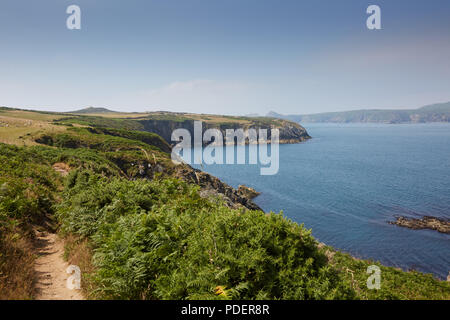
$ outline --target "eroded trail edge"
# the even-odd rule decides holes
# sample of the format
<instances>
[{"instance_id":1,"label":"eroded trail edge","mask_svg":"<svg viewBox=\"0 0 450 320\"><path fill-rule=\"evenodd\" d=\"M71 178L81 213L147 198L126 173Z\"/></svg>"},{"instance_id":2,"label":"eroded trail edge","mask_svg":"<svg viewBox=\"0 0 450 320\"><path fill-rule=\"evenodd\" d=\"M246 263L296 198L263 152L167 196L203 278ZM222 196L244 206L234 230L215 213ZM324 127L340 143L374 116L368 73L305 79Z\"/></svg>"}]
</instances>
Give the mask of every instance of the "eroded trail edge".
<instances>
[{"instance_id":1,"label":"eroded trail edge","mask_svg":"<svg viewBox=\"0 0 450 320\"><path fill-rule=\"evenodd\" d=\"M35 247L37 256L38 256L35 262L35 271L36 275L35 286L35 299L40 300L84 300L81 290L73 289L75 290L68 289L66 283L69 276L71 275L65 272L69 265L63 258L64 248L63 242L56 234L45 231L36 231L36 242Z\"/></svg>"}]
</instances>

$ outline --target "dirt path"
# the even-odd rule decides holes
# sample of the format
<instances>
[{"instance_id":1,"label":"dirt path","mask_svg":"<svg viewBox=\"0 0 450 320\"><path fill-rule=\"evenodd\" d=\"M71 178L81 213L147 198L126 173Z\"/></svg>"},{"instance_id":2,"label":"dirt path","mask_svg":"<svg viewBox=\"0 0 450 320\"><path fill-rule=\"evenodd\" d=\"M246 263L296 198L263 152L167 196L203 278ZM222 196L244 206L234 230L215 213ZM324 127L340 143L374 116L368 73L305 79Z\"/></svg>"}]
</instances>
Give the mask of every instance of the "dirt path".
<instances>
[{"instance_id":1,"label":"dirt path","mask_svg":"<svg viewBox=\"0 0 450 320\"><path fill-rule=\"evenodd\" d=\"M72 290L66 287L66 282L70 274L65 273L69 265L63 258L64 248L63 242L53 233L37 231L36 249L38 257L35 263L36 280L35 287L36 292L34 297L38 300L84 300L81 290Z\"/></svg>"}]
</instances>

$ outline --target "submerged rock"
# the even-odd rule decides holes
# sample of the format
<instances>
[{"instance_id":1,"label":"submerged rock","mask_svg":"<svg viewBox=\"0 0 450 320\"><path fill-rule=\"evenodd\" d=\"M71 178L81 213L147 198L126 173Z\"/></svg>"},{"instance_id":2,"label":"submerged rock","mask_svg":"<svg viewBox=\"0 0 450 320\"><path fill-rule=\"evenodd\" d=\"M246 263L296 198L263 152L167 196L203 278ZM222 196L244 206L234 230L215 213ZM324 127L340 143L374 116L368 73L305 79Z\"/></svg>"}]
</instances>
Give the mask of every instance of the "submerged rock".
<instances>
[{"instance_id":1,"label":"submerged rock","mask_svg":"<svg viewBox=\"0 0 450 320\"><path fill-rule=\"evenodd\" d=\"M423 229L430 229L435 230L442 233L450 234L450 221L434 217L429 216L425 216L421 219L409 218L401 216L396 217L396 221L394 221L388 223L416 230Z\"/></svg>"}]
</instances>

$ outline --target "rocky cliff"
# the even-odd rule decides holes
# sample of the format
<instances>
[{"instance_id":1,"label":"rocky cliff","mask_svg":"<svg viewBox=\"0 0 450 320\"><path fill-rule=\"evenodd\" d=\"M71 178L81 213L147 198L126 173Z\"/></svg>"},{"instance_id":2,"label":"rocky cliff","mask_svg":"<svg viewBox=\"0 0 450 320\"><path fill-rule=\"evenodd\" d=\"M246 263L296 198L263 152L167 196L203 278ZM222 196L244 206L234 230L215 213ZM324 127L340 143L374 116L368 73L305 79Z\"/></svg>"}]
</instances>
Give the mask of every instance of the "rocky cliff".
<instances>
[{"instance_id":1,"label":"rocky cliff","mask_svg":"<svg viewBox=\"0 0 450 320\"><path fill-rule=\"evenodd\" d=\"M213 198L218 197L223 200L228 207L235 208L239 208L244 207L251 210L258 210L262 211L262 209L253 202L249 196L233 188L219 179L205 172L193 168L187 165L182 164L175 167L175 176L190 183L196 184L200 186L200 195L205 198Z\"/></svg>"},{"instance_id":2,"label":"rocky cliff","mask_svg":"<svg viewBox=\"0 0 450 320\"><path fill-rule=\"evenodd\" d=\"M225 122L213 121L202 121L202 129L203 133L208 129L216 129L220 130L225 140L226 132L227 129L241 129L245 130L252 129L268 129L268 139L270 139L270 129L279 129L279 142L283 144L290 143L299 143L311 138L304 127L294 122L280 119L272 119L246 118L246 121L229 121ZM193 138L194 130L194 119L173 120L165 119L140 119L139 122L143 127L145 131L152 132L158 134L170 144L173 145L174 143L171 139L172 132L177 129L182 128L187 129ZM201 118L197 120L202 120Z\"/></svg>"}]
</instances>

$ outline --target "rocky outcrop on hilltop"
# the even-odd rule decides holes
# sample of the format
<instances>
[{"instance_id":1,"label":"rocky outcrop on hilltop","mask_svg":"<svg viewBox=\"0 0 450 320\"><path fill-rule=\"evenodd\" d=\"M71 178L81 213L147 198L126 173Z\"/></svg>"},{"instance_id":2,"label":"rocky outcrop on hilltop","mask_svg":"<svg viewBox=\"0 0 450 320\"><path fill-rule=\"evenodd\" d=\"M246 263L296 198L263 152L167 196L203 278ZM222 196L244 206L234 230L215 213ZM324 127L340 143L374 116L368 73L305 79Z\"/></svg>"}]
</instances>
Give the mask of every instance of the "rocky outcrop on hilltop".
<instances>
[{"instance_id":1,"label":"rocky outcrop on hilltop","mask_svg":"<svg viewBox=\"0 0 450 320\"><path fill-rule=\"evenodd\" d=\"M421 219L409 218L401 216L397 216L395 221L388 222L391 224L416 230L423 229L430 229L438 231L438 232L450 234L450 221L429 216L425 216Z\"/></svg>"}]
</instances>

